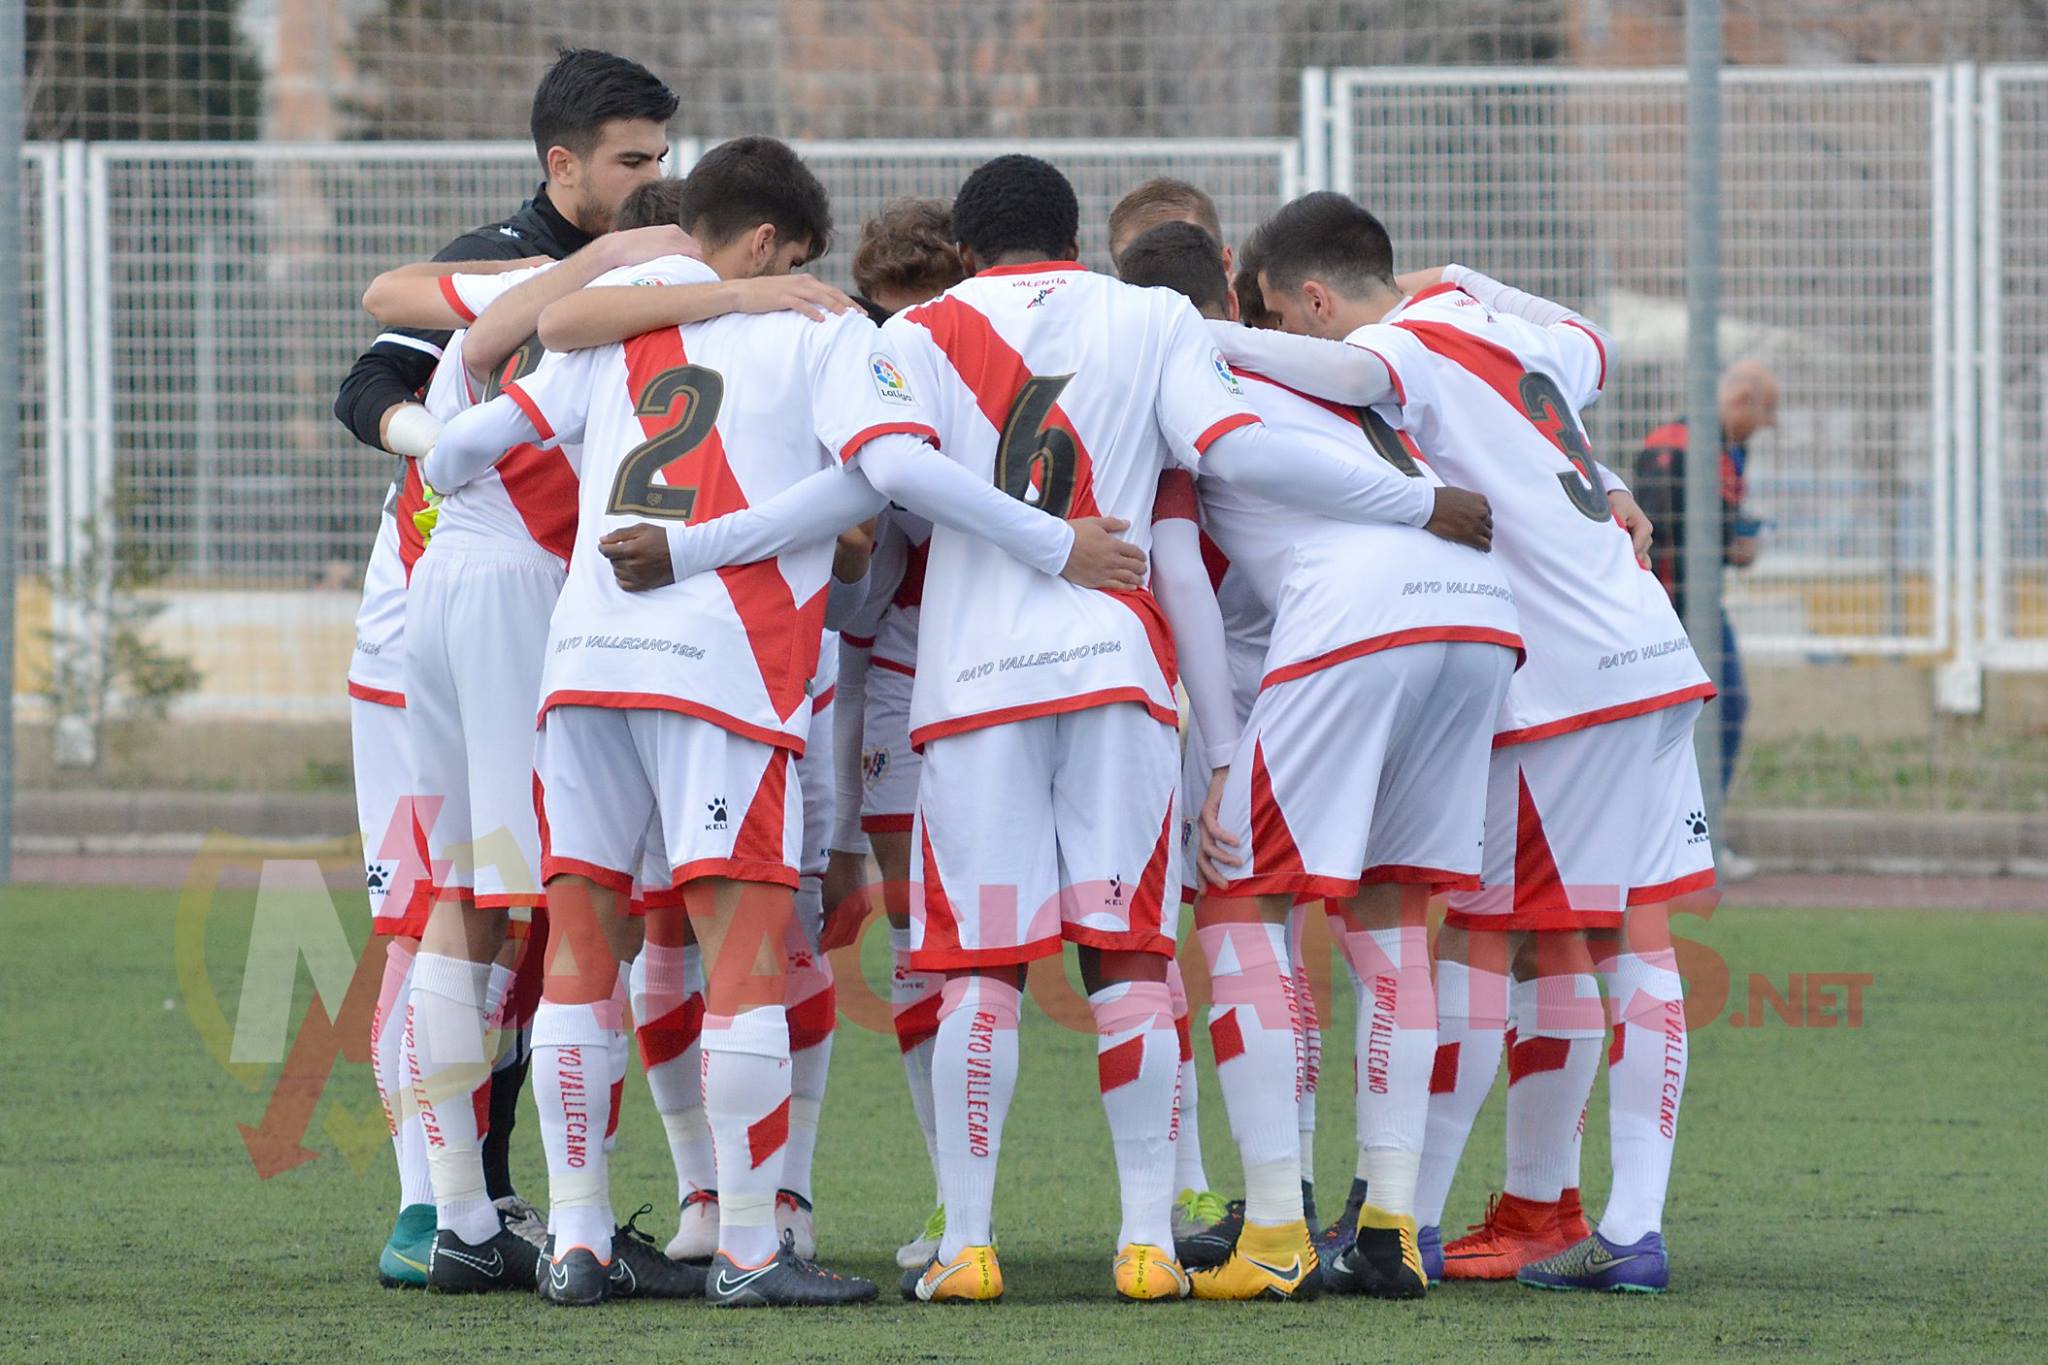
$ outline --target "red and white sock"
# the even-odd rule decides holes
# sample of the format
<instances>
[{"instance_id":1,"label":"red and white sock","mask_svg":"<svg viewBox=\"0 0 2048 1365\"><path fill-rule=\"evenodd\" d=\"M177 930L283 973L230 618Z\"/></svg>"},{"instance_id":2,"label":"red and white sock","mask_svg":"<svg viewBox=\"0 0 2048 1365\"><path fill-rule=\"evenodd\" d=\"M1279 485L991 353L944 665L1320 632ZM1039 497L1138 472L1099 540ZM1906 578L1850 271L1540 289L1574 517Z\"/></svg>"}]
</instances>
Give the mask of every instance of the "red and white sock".
<instances>
[{"instance_id":1,"label":"red and white sock","mask_svg":"<svg viewBox=\"0 0 2048 1365\"><path fill-rule=\"evenodd\" d=\"M798 912L791 919L792 936L784 978L789 1040L791 1098L788 1142L780 1186L810 1200L812 1194L812 1170L822 1103L826 1090L836 1024L836 991L830 961L810 944L800 927L807 919L801 902L807 893L800 890ZM819 895L812 878L804 879L813 900ZM817 923L815 909L809 922Z\"/></svg>"},{"instance_id":2,"label":"red and white sock","mask_svg":"<svg viewBox=\"0 0 2048 1365\"><path fill-rule=\"evenodd\" d=\"M763 1264L776 1253L774 1201L782 1180L790 1127L791 1090L790 1039L786 1010L779 1006L753 1008L734 1016L706 1015L703 1037L703 1093L717 1161L720 1221L719 1246L737 1264L749 1267Z\"/></svg>"},{"instance_id":3,"label":"red and white sock","mask_svg":"<svg viewBox=\"0 0 2048 1365\"><path fill-rule=\"evenodd\" d=\"M415 943L396 937L387 939L386 964L372 1023L371 1040L375 1081L393 1143L400 1184L399 1209L434 1202L419 1111L412 1095L406 1056L407 1023L412 971L417 949Z\"/></svg>"},{"instance_id":4,"label":"red and white sock","mask_svg":"<svg viewBox=\"0 0 2048 1365\"><path fill-rule=\"evenodd\" d=\"M1416 1192L1416 1217L1420 1226L1441 1226L1447 1198L1472 1127L1499 1070L1508 1010L1508 980L1504 973L1460 962L1440 960L1436 966L1437 1039L1430 1079L1426 1128Z\"/></svg>"},{"instance_id":5,"label":"red and white sock","mask_svg":"<svg viewBox=\"0 0 2048 1365\"><path fill-rule=\"evenodd\" d=\"M653 1103L667 1136L678 1185L678 1203L697 1190L714 1188L716 1179L710 1131L703 1104L701 1046L704 1011L701 977L693 979L695 948L647 942L632 966L632 1002L639 1048Z\"/></svg>"},{"instance_id":6,"label":"red and white sock","mask_svg":"<svg viewBox=\"0 0 2048 1365\"><path fill-rule=\"evenodd\" d=\"M1437 1046L1437 1014L1425 926L1416 924L1393 928L1342 933L1346 961L1365 986L1365 1004L1356 1021L1356 1047L1360 1083L1357 1090L1357 1138L1372 1206L1395 1215L1413 1215L1430 1107L1430 1087Z\"/></svg>"},{"instance_id":7,"label":"red and white sock","mask_svg":"<svg viewBox=\"0 0 2048 1365\"><path fill-rule=\"evenodd\" d=\"M1298 1029L1284 925L1256 920L1237 920L1198 927L1197 936L1210 967L1213 997L1208 1025L1220 1084L1245 1173L1248 1221L1274 1227L1304 1218L1300 1186L1298 1115Z\"/></svg>"},{"instance_id":8,"label":"red and white sock","mask_svg":"<svg viewBox=\"0 0 2048 1365\"><path fill-rule=\"evenodd\" d=\"M1179 1061L1174 1130L1175 1162L1175 1190L1208 1191L1209 1185L1204 1164L1199 1125L1199 1084L1192 1039L1190 1015L1183 976L1177 960L1171 960L1167 969L1167 983L1172 1003Z\"/></svg>"},{"instance_id":9,"label":"red and white sock","mask_svg":"<svg viewBox=\"0 0 2048 1365\"><path fill-rule=\"evenodd\" d=\"M994 1186L1004 1123L1016 1087L1021 994L1009 981L988 975L961 974L948 976L943 987L932 1069L942 1199L946 1212L946 1225L939 1252L941 1262L951 1261L967 1246L990 1244Z\"/></svg>"},{"instance_id":10,"label":"red and white sock","mask_svg":"<svg viewBox=\"0 0 2048 1365\"><path fill-rule=\"evenodd\" d=\"M1609 1242L1624 1246L1660 1229L1689 1055L1689 1041L1675 951L1668 947L1646 953L1620 951L1604 975L1616 1016L1609 1060L1609 1096L1613 1181L1599 1231Z\"/></svg>"},{"instance_id":11,"label":"red and white sock","mask_svg":"<svg viewBox=\"0 0 2048 1365\"><path fill-rule=\"evenodd\" d=\"M1321 912L1321 900L1291 908L1288 917L1288 939L1290 982L1297 1020L1297 1122L1299 1163L1303 1179L1313 1181L1317 1097L1322 1056L1321 1022L1305 958L1303 940L1308 914Z\"/></svg>"},{"instance_id":12,"label":"red and white sock","mask_svg":"<svg viewBox=\"0 0 2048 1365\"><path fill-rule=\"evenodd\" d=\"M1567 1184L1576 1180L1575 1134L1590 1093L1605 1031L1596 982L1590 973L1562 973L1513 982L1510 989L1515 1025L1508 1054L1506 1193L1539 1203L1554 1204Z\"/></svg>"},{"instance_id":13,"label":"red and white sock","mask_svg":"<svg viewBox=\"0 0 2048 1365\"><path fill-rule=\"evenodd\" d=\"M490 965L423 951L415 955L409 1009L414 1101L421 1120L438 1225L471 1244L487 1241L499 1228L499 1218L487 1194L481 1155L477 1095L486 1095L489 1075L484 1029Z\"/></svg>"},{"instance_id":14,"label":"red and white sock","mask_svg":"<svg viewBox=\"0 0 2048 1365\"><path fill-rule=\"evenodd\" d=\"M608 1264L613 1226L604 1135L609 1124L611 1038L624 1024L612 999L592 1004L561 1003L543 998L535 1013L530 1075L550 1178L549 1230L554 1237L556 1259L581 1246Z\"/></svg>"},{"instance_id":15,"label":"red and white sock","mask_svg":"<svg viewBox=\"0 0 2048 1365\"><path fill-rule=\"evenodd\" d=\"M915 1117L923 1135L932 1168L935 1192L939 1182L939 1163L933 1092L933 1049L937 1038L944 974L918 971L909 966L911 929L892 925L888 930L893 962L890 1000L892 1019Z\"/></svg>"},{"instance_id":16,"label":"red and white sock","mask_svg":"<svg viewBox=\"0 0 2048 1365\"><path fill-rule=\"evenodd\" d=\"M1122 1218L1117 1245L1147 1245L1172 1249L1170 1221L1174 1190L1173 1105L1179 1078L1179 1043L1174 1029L1171 994L1164 981L1113 982L1087 998L1097 1028L1098 1076L1120 1182Z\"/></svg>"}]
</instances>

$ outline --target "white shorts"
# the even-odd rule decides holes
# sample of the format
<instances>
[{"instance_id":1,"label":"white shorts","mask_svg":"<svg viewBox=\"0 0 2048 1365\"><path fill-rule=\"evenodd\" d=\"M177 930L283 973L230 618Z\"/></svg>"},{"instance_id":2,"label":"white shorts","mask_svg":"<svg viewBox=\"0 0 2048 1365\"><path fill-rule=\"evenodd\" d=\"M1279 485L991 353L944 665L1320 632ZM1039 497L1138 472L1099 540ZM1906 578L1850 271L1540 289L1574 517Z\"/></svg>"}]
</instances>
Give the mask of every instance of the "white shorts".
<instances>
[{"instance_id":1,"label":"white shorts","mask_svg":"<svg viewBox=\"0 0 2048 1365\"><path fill-rule=\"evenodd\" d=\"M803 756L796 764L802 807L799 871L804 876L822 876L826 870L834 828L837 796L834 766L834 688L828 688L814 703Z\"/></svg>"},{"instance_id":2,"label":"white shorts","mask_svg":"<svg viewBox=\"0 0 2048 1365\"><path fill-rule=\"evenodd\" d=\"M933 739L924 747L911 868L912 965L923 970L1025 963L1058 952L1062 940L1100 949L1173 953L1178 914L1170 898L1176 886L1178 751L1174 732L1137 704L1119 703L1008 722Z\"/></svg>"},{"instance_id":3,"label":"white shorts","mask_svg":"<svg viewBox=\"0 0 2048 1365\"><path fill-rule=\"evenodd\" d=\"M1223 790L1219 820L1243 841L1244 861L1220 894L1349 897L1364 884L1399 882L1438 888L1478 887L1490 743L1497 712L1513 671L1515 652L1491 643L1430 641L1361 655L1267 687L1255 702Z\"/></svg>"},{"instance_id":4,"label":"white shorts","mask_svg":"<svg viewBox=\"0 0 2048 1365\"><path fill-rule=\"evenodd\" d=\"M1658 903L1714 885L1712 848L1693 743L1693 728L1704 704L1695 701L1493 751L1487 796L1484 890L1452 896L1447 922L1462 928L1552 930L1618 927L1626 906Z\"/></svg>"},{"instance_id":5,"label":"white shorts","mask_svg":"<svg viewBox=\"0 0 2048 1365\"><path fill-rule=\"evenodd\" d=\"M867 833L910 833L916 808L922 760L909 742L909 714L913 677L871 658L865 682L866 694L861 761L863 791L860 828Z\"/></svg>"},{"instance_id":6,"label":"white shorts","mask_svg":"<svg viewBox=\"0 0 2048 1365\"><path fill-rule=\"evenodd\" d=\"M632 895L636 879L650 881L641 864L651 821L657 817L672 888L708 876L797 887L803 806L791 751L741 736L701 719L670 711L564 705L546 713L536 759L542 810L542 879L564 874L583 875L622 894Z\"/></svg>"},{"instance_id":7,"label":"white shorts","mask_svg":"<svg viewBox=\"0 0 2048 1365\"><path fill-rule=\"evenodd\" d=\"M424 931L432 890L425 834L410 796L412 769L405 708L351 697L351 731L355 794L362 842L373 934L419 937Z\"/></svg>"},{"instance_id":8,"label":"white shorts","mask_svg":"<svg viewBox=\"0 0 2048 1365\"><path fill-rule=\"evenodd\" d=\"M507 549L430 551L416 563L407 596L406 689L416 791L423 804L439 899L470 900L481 908L542 905L534 777L535 726L550 617L565 578L561 562L547 551Z\"/></svg>"}]
</instances>

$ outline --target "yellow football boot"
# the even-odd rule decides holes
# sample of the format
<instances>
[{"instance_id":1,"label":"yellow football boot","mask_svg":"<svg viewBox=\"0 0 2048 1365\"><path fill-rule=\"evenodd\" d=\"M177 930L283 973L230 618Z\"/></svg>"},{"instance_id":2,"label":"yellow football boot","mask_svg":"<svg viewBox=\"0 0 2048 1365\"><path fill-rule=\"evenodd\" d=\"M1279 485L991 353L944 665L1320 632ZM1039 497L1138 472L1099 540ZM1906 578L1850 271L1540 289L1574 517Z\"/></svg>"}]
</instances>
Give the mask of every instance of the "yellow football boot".
<instances>
[{"instance_id":1,"label":"yellow football boot","mask_svg":"<svg viewBox=\"0 0 2048 1365\"><path fill-rule=\"evenodd\" d=\"M1004 1292L1002 1273L992 1245L966 1246L952 1261L942 1264L936 1257L920 1272L912 1272L905 1277L904 1298L925 1302L996 1302Z\"/></svg>"},{"instance_id":2,"label":"yellow football boot","mask_svg":"<svg viewBox=\"0 0 2048 1365\"><path fill-rule=\"evenodd\" d=\"M1168 1249L1146 1244L1128 1244L1121 1248L1113 1264L1113 1276L1116 1293L1122 1299L1141 1302L1186 1298L1190 1291L1189 1277Z\"/></svg>"},{"instance_id":3,"label":"yellow football boot","mask_svg":"<svg viewBox=\"0 0 2048 1365\"><path fill-rule=\"evenodd\" d=\"M1304 1300L1317 1298L1322 1290L1320 1271L1305 1219L1273 1228L1247 1222L1229 1259L1214 1269L1194 1271L1190 1278L1194 1299L1246 1301L1255 1299Z\"/></svg>"}]
</instances>

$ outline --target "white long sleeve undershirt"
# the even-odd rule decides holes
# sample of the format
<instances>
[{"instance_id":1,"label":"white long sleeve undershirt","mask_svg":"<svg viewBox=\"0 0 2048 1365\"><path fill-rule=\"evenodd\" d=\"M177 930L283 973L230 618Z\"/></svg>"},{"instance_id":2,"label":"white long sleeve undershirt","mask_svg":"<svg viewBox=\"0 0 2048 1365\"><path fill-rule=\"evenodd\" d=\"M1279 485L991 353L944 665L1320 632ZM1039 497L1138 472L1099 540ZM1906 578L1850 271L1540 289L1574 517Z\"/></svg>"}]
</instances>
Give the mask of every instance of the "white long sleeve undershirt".
<instances>
[{"instance_id":1,"label":"white long sleeve undershirt","mask_svg":"<svg viewBox=\"0 0 2048 1365\"><path fill-rule=\"evenodd\" d=\"M1260 424L1234 429L1216 440L1202 456L1202 474L1222 479L1275 502L1348 522L1426 525L1435 511L1435 486L1422 479L1409 478L1379 458L1349 458L1309 442L1289 441Z\"/></svg>"},{"instance_id":2,"label":"white long sleeve undershirt","mask_svg":"<svg viewBox=\"0 0 2048 1365\"><path fill-rule=\"evenodd\" d=\"M1179 517L1154 522L1150 586L1166 617L1172 633L1180 673L1204 746L1203 759L1210 770L1229 765L1239 737L1222 615L1201 553L1199 529L1195 522Z\"/></svg>"}]
</instances>

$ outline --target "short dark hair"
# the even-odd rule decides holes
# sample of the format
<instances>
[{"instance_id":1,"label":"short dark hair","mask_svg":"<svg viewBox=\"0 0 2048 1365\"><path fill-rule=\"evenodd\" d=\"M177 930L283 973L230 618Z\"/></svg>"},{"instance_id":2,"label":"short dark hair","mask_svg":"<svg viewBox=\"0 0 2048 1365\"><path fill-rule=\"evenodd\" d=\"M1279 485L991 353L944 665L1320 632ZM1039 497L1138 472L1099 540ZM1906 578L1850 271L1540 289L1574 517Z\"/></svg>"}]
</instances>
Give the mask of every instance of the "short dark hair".
<instances>
[{"instance_id":1,"label":"short dark hair","mask_svg":"<svg viewBox=\"0 0 2048 1365\"><path fill-rule=\"evenodd\" d=\"M705 152L682 182L680 224L708 248L716 248L763 223L773 224L780 240L809 242L809 260L816 261L829 249L832 233L829 197L822 183L789 145L773 137L755 135L732 139Z\"/></svg>"},{"instance_id":2,"label":"short dark hair","mask_svg":"<svg viewBox=\"0 0 2048 1365\"><path fill-rule=\"evenodd\" d=\"M530 124L537 154L545 167L549 148L560 144L579 156L586 156L598 145L604 124L618 120L647 120L666 125L679 107L678 96L648 69L624 57L591 49L563 49L543 76L533 96Z\"/></svg>"},{"instance_id":3,"label":"short dark hair","mask_svg":"<svg viewBox=\"0 0 2048 1365\"><path fill-rule=\"evenodd\" d=\"M1393 287L1392 245L1386 229L1374 215L1344 195L1321 190L1299 197L1281 208L1257 230L1247 248L1248 265L1264 273L1269 287L1291 291L1314 278L1348 295L1366 293L1374 283Z\"/></svg>"},{"instance_id":4,"label":"short dark hair","mask_svg":"<svg viewBox=\"0 0 2048 1365\"><path fill-rule=\"evenodd\" d=\"M613 216L613 228L620 231L655 225L681 224L682 182L665 178L641 184L629 193Z\"/></svg>"},{"instance_id":5,"label":"short dark hair","mask_svg":"<svg viewBox=\"0 0 2048 1365\"><path fill-rule=\"evenodd\" d=\"M1215 203L1208 194L1188 181L1169 177L1160 177L1146 182L1125 194L1113 208L1108 221L1111 252L1120 257L1119 243L1127 247L1141 234L1161 224L1175 221L1192 222L1204 228L1220 243L1223 233Z\"/></svg>"},{"instance_id":6,"label":"short dark hair","mask_svg":"<svg viewBox=\"0 0 2048 1365\"><path fill-rule=\"evenodd\" d=\"M1170 221L1147 230L1130 243L1117 261L1118 276L1129 285L1167 287L1187 297L1200 310L1215 317L1227 316L1229 287L1224 270L1220 245L1204 228L1186 221Z\"/></svg>"},{"instance_id":7,"label":"short dark hair","mask_svg":"<svg viewBox=\"0 0 2048 1365\"><path fill-rule=\"evenodd\" d=\"M954 199L953 230L958 243L973 250L985 263L1013 251L1035 251L1047 258L1058 258L1075 249L1079 228L1079 206L1073 187L1060 171L1040 158L1010 153L984 163L969 175Z\"/></svg>"},{"instance_id":8,"label":"short dark hair","mask_svg":"<svg viewBox=\"0 0 2048 1365\"><path fill-rule=\"evenodd\" d=\"M943 292L964 279L964 271L954 244L950 206L944 200L906 197L889 201L877 215L864 224L851 266L855 287L869 296L881 288L935 294Z\"/></svg>"}]
</instances>

